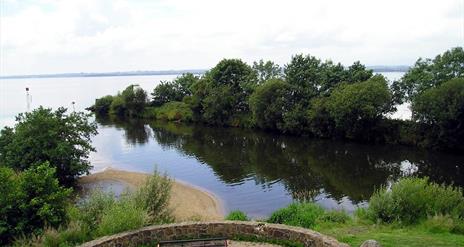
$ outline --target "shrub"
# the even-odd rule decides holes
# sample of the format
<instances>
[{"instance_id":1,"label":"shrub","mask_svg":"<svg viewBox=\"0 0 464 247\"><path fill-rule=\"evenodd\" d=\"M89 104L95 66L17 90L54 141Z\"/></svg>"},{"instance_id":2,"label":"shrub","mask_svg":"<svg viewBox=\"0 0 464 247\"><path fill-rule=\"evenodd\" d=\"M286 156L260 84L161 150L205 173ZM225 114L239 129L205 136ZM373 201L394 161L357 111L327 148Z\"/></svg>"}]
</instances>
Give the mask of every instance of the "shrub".
<instances>
[{"instance_id":1,"label":"shrub","mask_svg":"<svg viewBox=\"0 0 464 247\"><path fill-rule=\"evenodd\" d=\"M105 193L100 190L93 190L90 194L88 198L86 198L79 204L77 208L72 208L68 209L68 212L72 213L72 219L83 222L87 226L93 231L97 228L99 223L100 223L103 212L114 205L116 201L113 194L109 193ZM75 209L78 212L74 212Z\"/></svg>"},{"instance_id":2,"label":"shrub","mask_svg":"<svg viewBox=\"0 0 464 247\"><path fill-rule=\"evenodd\" d=\"M324 210L319 206L313 203L293 203L286 207L287 208L282 208L272 213L271 217L268 220L268 222L273 223L290 225L295 226L299 226L307 228L311 228L315 226L316 220L324 214Z\"/></svg>"},{"instance_id":3,"label":"shrub","mask_svg":"<svg viewBox=\"0 0 464 247\"><path fill-rule=\"evenodd\" d=\"M110 235L125 231L130 230L136 229L141 227L145 224L147 217L146 212L141 205L137 205L136 201L129 196L123 196L111 206L103 211L100 222L96 230L96 235L99 236Z\"/></svg>"},{"instance_id":4,"label":"shrub","mask_svg":"<svg viewBox=\"0 0 464 247\"><path fill-rule=\"evenodd\" d=\"M234 210L236 211L231 211L226 217L225 219L227 220L240 221L248 221L249 219L247 215L243 212L239 210Z\"/></svg>"},{"instance_id":5,"label":"shrub","mask_svg":"<svg viewBox=\"0 0 464 247\"><path fill-rule=\"evenodd\" d=\"M31 168L17 174L10 168L0 167L0 191L2 196L0 196L0 244L5 244L9 242L14 238L21 237L22 235L29 236L32 234L41 234L44 226L57 227L66 220L66 215L65 210L71 190L60 186L55 176L55 168L51 168L48 163L44 163Z\"/></svg>"},{"instance_id":6,"label":"shrub","mask_svg":"<svg viewBox=\"0 0 464 247\"><path fill-rule=\"evenodd\" d=\"M434 88L428 89L414 98L412 102L413 119L422 124L424 138L421 144L427 147L431 147L437 149L459 150L464 151L464 119L464 78L456 78L440 85Z\"/></svg>"},{"instance_id":7,"label":"shrub","mask_svg":"<svg viewBox=\"0 0 464 247\"><path fill-rule=\"evenodd\" d=\"M186 104L182 102L169 102L160 107L155 109L155 113L156 119L162 120L173 121L179 121L188 122L192 120L193 113L189 106Z\"/></svg>"},{"instance_id":8,"label":"shrub","mask_svg":"<svg viewBox=\"0 0 464 247\"><path fill-rule=\"evenodd\" d=\"M14 128L5 127L0 133L0 164L10 167L16 170L25 170L48 161L50 166L56 168L56 175L59 181L62 185L69 186L74 185L77 177L88 172L91 167L90 163L87 159L91 151L96 151L91 145L91 137L97 133L96 124L90 122L89 116L81 112L74 112L66 115L67 108L58 108L55 112L54 110L40 107L31 112L19 114L16 118L16 124Z\"/></svg>"},{"instance_id":9,"label":"shrub","mask_svg":"<svg viewBox=\"0 0 464 247\"><path fill-rule=\"evenodd\" d=\"M113 101L113 96L109 95L96 99L95 102L94 106L92 108L93 111L98 114L102 114L104 115L109 113L110 107Z\"/></svg>"},{"instance_id":10,"label":"shrub","mask_svg":"<svg viewBox=\"0 0 464 247\"><path fill-rule=\"evenodd\" d=\"M149 177L145 183L136 193L134 198L137 206L138 205L146 211L149 217L148 222L153 223L163 223L172 222L173 218L171 210L169 207L169 203L171 192L172 185L172 181L165 175L162 176L155 170L152 176Z\"/></svg>"},{"instance_id":11,"label":"shrub","mask_svg":"<svg viewBox=\"0 0 464 247\"><path fill-rule=\"evenodd\" d=\"M386 188L382 188L374 193L370 199L368 211L368 217L375 221L379 220L387 223L396 222L407 224L413 224L425 219L429 216L438 215L448 215L460 219L464 219L464 198L461 189L450 186L441 185L429 182L427 178L404 178L393 184L390 190Z\"/></svg>"}]
</instances>

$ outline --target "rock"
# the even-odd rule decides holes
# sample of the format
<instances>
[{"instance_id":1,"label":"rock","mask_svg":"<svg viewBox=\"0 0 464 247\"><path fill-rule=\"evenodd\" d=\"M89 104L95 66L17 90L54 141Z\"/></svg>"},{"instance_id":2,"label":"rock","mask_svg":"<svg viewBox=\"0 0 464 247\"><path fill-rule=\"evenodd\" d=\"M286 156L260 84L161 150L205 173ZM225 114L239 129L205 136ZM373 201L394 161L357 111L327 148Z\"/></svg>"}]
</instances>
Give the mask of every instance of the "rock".
<instances>
[{"instance_id":1,"label":"rock","mask_svg":"<svg viewBox=\"0 0 464 247\"><path fill-rule=\"evenodd\" d=\"M373 240L366 240L365 243L364 241L360 247L381 247L381 246L377 241Z\"/></svg>"}]
</instances>

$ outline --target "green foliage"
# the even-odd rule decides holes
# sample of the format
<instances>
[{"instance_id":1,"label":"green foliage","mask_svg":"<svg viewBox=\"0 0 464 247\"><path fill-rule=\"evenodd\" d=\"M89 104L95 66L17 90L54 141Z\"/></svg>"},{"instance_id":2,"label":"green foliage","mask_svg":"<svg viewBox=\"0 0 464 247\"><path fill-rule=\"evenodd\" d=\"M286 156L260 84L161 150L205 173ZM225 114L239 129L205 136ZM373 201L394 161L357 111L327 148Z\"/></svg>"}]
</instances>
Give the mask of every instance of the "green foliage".
<instances>
[{"instance_id":1,"label":"green foliage","mask_svg":"<svg viewBox=\"0 0 464 247\"><path fill-rule=\"evenodd\" d=\"M146 211L142 207L142 205L138 205L136 201L132 199L128 196L123 196L117 201L109 207L105 209L102 213L99 223L96 230L96 235L101 236L110 235L125 231L130 230L136 229L142 227L145 223L146 218L147 220Z\"/></svg>"},{"instance_id":2,"label":"green foliage","mask_svg":"<svg viewBox=\"0 0 464 247\"><path fill-rule=\"evenodd\" d=\"M173 221L172 213L169 207L169 200L171 195L172 181L165 175L162 176L155 170L152 176L149 177L146 182L137 192L134 199L135 204L139 206L146 211L149 217L147 221L150 223L164 223Z\"/></svg>"},{"instance_id":3,"label":"green foliage","mask_svg":"<svg viewBox=\"0 0 464 247\"><path fill-rule=\"evenodd\" d=\"M308 97L312 97L316 95L323 95L329 93L337 85L342 82L347 82L351 83L368 80L372 75L372 71L366 69L364 65L360 64L360 62L356 62L346 70L340 63L335 64L330 60L323 62L315 57L308 55L304 56L300 54L292 57L291 62L285 66L285 70L284 70L286 81L290 84L297 86L304 89L305 93Z\"/></svg>"},{"instance_id":4,"label":"green foliage","mask_svg":"<svg viewBox=\"0 0 464 247\"><path fill-rule=\"evenodd\" d=\"M375 221L380 221L389 223L396 222L403 224L413 224L425 219L429 216L440 215L449 215L458 219L464 219L464 198L461 189L449 186L439 185L434 183L430 183L426 178L422 179L418 178L404 178L392 185L390 190L383 188L375 192L369 200L368 217Z\"/></svg>"},{"instance_id":5,"label":"green foliage","mask_svg":"<svg viewBox=\"0 0 464 247\"><path fill-rule=\"evenodd\" d=\"M65 209L72 189L66 189L60 186L58 181L55 176L55 168L50 167L46 162L27 169L20 173L15 173L12 169L5 167L0 167L0 188L2 195L0 198L0 244L5 244L13 239L23 235L40 234L44 226L57 227L66 220L66 216Z\"/></svg>"},{"instance_id":6,"label":"green foliage","mask_svg":"<svg viewBox=\"0 0 464 247\"><path fill-rule=\"evenodd\" d=\"M193 97L188 100L192 105L194 111L194 115L200 116L202 120L208 123L222 125L231 123L239 115L249 112L249 108L247 99L256 86L257 82L256 75L250 66L238 59L224 59L208 72L205 75L199 82L192 85Z\"/></svg>"},{"instance_id":7,"label":"green foliage","mask_svg":"<svg viewBox=\"0 0 464 247\"><path fill-rule=\"evenodd\" d=\"M344 211L335 210L331 210L329 211L325 211L323 215L319 217L319 219L317 220L324 222L337 223L342 224L346 223L351 219L349 215Z\"/></svg>"},{"instance_id":8,"label":"green foliage","mask_svg":"<svg viewBox=\"0 0 464 247\"><path fill-rule=\"evenodd\" d=\"M283 224L308 228L314 227L318 218L324 214L324 210L319 206L313 203L293 203L286 207L287 208L282 208L272 213L272 214L268 220L268 222L272 223Z\"/></svg>"},{"instance_id":9,"label":"green foliage","mask_svg":"<svg viewBox=\"0 0 464 247\"><path fill-rule=\"evenodd\" d=\"M55 111L41 107L31 112L19 114L16 119L16 124L13 128L5 127L0 133L0 164L18 170L25 170L45 162L49 162L51 167L56 168L56 175L61 184L67 186L73 185L77 177L88 172L91 167L90 163L87 159L90 152L95 150L91 145L91 137L97 133L95 123L91 123L88 116L80 112L74 112L66 115L66 108L59 108Z\"/></svg>"},{"instance_id":10,"label":"green foliage","mask_svg":"<svg viewBox=\"0 0 464 247\"><path fill-rule=\"evenodd\" d=\"M166 103L160 107L154 109L155 118L160 120L175 121L189 122L192 121L193 116L193 112L187 104L183 102L169 102L167 103Z\"/></svg>"},{"instance_id":11,"label":"green foliage","mask_svg":"<svg viewBox=\"0 0 464 247\"><path fill-rule=\"evenodd\" d=\"M369 134L377 125L384 115L392 110L391 103L391 93L388 88L387 83L384 77L378 75L366 81L353 84L342 84L335 89L326 101L326 109L319 109L318 112L311 113L314 120L316 114L319 119L324 119L324 115L326 110L334 121L336 130L344 136L348 138L357 139L364 139L362 138L372 139Z\"/></svg>"},{"instance_id":12,"label":"green foliage","mask_svg":"<svg viewBox=\"0 0 464 247\"><path fill-rule=\"evenodd\" d=\"M288 98L291 96L291 86L280 79L272 79L265 82L257 88L250 98L250 106L253 113L253 118L257 126L264 129L283 129L284 123L284 117L287 112L291 110L289 106Z\"/></svg>"},{"instance_id":13,"label":"green foliage","mask_svg":"<svg viewBox=\"0 0 464 247\"><path fill-rule=\"evenodd\" d=\"M257 75L258 80L258 84L260 84L271 79L278 79L282 78L282 68L277 64L271 61L265 61L261 59L257 62L253 62L253 64L252 68Z\"/></svg>"},{"instance_id":14,"label":"green foliage","mask_svg":"<svg viewBox=\"0 0 464 247\"><path fill-rule=\"evenodd\" d=\"M98 225L101 221L101 217L103 214L103 212L114 205L116 201L113 194L109 193L105 193L99 190L95 190L90 193L89 197L84 200L79 204L77 208L69 208L68 211L76 211L71 219L81 222L86 226L92 231L97 229Z\"/></svg>"},{"instance_id":15,"label":"green foliage","mask_svg":"<svg viewBox=\"0 0 464 247\"><path fill-rule=\"evenodd\" d=\"M432 217L430 217L422 223L422 226L427 230L432 233L441 233L452 232L455 227L455 225L454 221L452 217L448 215L436 215Z\"/></svg>"},{"instance_id":16,"label":"green foliage","mask_svg":"<svg viewBox=\"0 0 464 247\"><path fill-rule=\"evenodd\" d=\"M190 73L186 73L181 76L177 77L174 81L163 81L158 85L155 88L152 94L153 98L152 104L156 106L160 106L166 103L173 101L182 101L185 96L191 96L191 89L192 85L198 81L199 77L194 75Z\"/></svg>"},{"instance_id":17,"label":"green foliage","mask_svg":"<svg viewBox=\"0 0 464 247\"><path fill-rule=\"evenodd\" d=\"M459 150L464 151L464 78L456 78L440 85L434 88L428 89L414 98L412 103L413 119L421 123L424 130L424 139L422 145L430 147L452 150Z\"/></svg>"},{"instance_id":18,"label":"green foliage","mask_svg":"<svg viewBox=\"0 0 464 247\"><path fill-rule=\"evenodd\" d=\"M225 220L240 221L248 221L249 219L247 215L243 212L239 210L234 210L236 211L231 211L225 218Z\"/></svg>"},{"instance_id":19,"label":"green foliage","mask_svg":"<svg viewBox=\"0 0 464 247\"><path fill-rule=\"evenodd\" d=\"M110 110L111 105L113 101L113 96L109 95L96 99L92 110L98 114L108 114Z\"/></svg>"},{"instance_id":20,"label":"green foliage","mask_svg":"<svg viewBox=\"0 0 464 247\"><path fill-rule=\"evenodd\" d=\"M140 117L142 116L147 102L148 101L147 94L142 88L137 85L130 85L124 89L121 93L119 93L115 96L111 96L109 95L102 98L97 99L95 105L89 108L91 110L100 115L105 115L109 112L111 114L119 116Z\"/></svg>"},{"instance_id":21,"label":"green foliage","mask_svg":"<svg viewBox=\"0 0 464 247\"><path fill-rule=\"evenodd\" d=\"M418 95L431 88L437 87L441 84L454 78L464 77L464 49L461 47L456 47L446 51L442 54L438 55L433 59L418 59L415 64L399 81L395 81L392 86L395 93L395 98L397 102L402 102L411 100Z\"/></svg>"}]
</instances>

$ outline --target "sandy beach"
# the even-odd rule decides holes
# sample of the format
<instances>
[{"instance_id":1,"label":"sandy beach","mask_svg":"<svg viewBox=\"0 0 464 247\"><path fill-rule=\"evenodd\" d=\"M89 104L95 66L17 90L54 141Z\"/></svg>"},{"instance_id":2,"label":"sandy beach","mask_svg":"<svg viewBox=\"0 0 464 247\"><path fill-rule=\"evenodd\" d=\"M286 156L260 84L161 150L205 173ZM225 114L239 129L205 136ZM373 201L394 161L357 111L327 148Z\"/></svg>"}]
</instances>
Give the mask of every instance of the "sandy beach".
<instances>
[{"instance_id":1,"label":"sandy beach","mask_svg":"<svg viewBox=\"0 0 464 247\"><path fill-rule=\"evenodd\" d=\"M220 220L224 218L224 212L222 204L216 196L209 192L198 187L179 181L173 180L173 185L171 194L170 205L173 210L173 213L177 221L189 221L193 220L197 221ZM133 188L135 188L142 185L150 174L124 171L108 168L101 172L96 173L81 177L78 182L83 185L105 181L117 181L124 183Z\"/></svg>"}]
</instances>

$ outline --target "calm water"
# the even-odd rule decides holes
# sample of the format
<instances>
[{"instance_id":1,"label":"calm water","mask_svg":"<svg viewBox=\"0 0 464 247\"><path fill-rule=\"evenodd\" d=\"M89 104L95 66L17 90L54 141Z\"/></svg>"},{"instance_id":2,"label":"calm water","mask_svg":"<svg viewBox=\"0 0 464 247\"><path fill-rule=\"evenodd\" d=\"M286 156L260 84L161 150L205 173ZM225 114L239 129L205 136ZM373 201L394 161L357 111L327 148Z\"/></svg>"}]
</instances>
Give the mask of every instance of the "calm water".
<instances>
[{"instance_id":1,"label":"calm water","mask_svg":"<svg viewBox=\"0 0 464 247\"><path fill-rule=\"evenodd\" d=\"M168 123L98 119L100 133L92 139L97 151L90 156L95 172L108 167L133 171L151 172L156 168L161 171L167 172L170 176L204 188L216 194L222 199L227 210L240 209L255 217L262 217L294 200L312 200L327 208L343 208L351 212L356 206L362 206L375 189L383 185L387 186L402 176L429 176L434 181L450 183L464 186L464 156L444 154L397 146L377 146L309 139L302 137L294 137L256 131L227 128L214 128L195 125L179 125ZM170 79L174 76L141 76L131 77L69 78L0 80L0 125L12 125L16 114L26 110L25 86L31 87L32 107L43 105L50 107L66 106L71 107L71 102L76 101L76 110L81 110L92 104L95 98L107 94L114 94L131 83L137 83L150 92L160 80Z\"/></svg>"}]
</instances>

